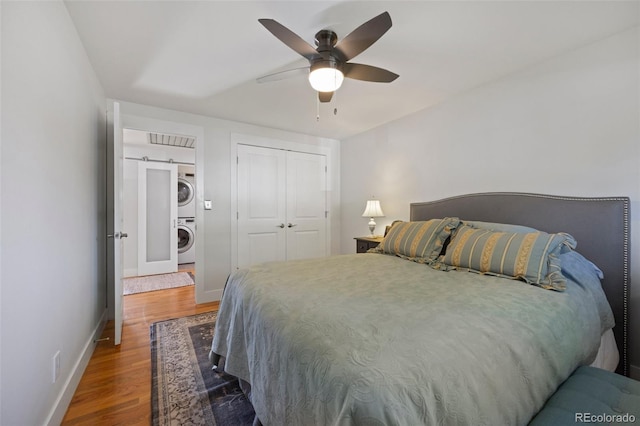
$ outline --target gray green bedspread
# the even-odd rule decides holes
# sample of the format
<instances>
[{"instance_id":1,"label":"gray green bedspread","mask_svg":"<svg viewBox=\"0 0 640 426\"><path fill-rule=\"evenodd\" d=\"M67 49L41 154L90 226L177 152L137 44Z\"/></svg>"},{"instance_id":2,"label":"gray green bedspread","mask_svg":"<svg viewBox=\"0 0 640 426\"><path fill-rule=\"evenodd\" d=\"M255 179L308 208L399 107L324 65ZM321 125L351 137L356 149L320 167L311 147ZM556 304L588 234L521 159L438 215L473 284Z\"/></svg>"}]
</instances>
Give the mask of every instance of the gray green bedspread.
<instances>
[{"instance_id":1,"label":"gray green bedspread","mask_svg":"<svg viewBox=\"0 0 640 426\"><path fill-rule=\"evenodd\" d=\"M226 358L224 370L252 384L251 399L258 417L266 425L418 425L422 424L497 425L526 424L577 366L590 363L595 357L602 332L613 325L611 313L593 266L576 252L563 255L563 269L568 277L567 289L563 294L516 281L460 271L445 272L389 255L368 253L289 262L263 264L233 273L227 284L217 319L212 352Z\"/></svg>"}]
</instances>

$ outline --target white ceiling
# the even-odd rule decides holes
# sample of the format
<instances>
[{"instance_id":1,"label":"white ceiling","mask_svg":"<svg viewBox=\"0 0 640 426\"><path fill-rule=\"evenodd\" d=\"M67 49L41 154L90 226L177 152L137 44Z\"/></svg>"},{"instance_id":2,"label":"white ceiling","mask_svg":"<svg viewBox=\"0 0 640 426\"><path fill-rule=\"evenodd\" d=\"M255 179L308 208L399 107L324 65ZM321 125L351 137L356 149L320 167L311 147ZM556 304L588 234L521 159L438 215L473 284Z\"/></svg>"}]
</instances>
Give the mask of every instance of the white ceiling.
<instances>
[{"instance_id":1,"label":"white ceiling","mask_svg":"<svg viewBox=\"0 0 640 426\"><path fill-rule=\"evenodd\" d=\"M461 92L472 89L539 62L638 25L639 3L635 1L476 1L290 1L66 1L67 8L108 97L133 102L331 138L342 139L439 103ZM314 34L321 28L333 29L340 39L364 22L385 11L390 13L394 25L383 37L353 61L386 68L401 75L394 83L385 84L346 80L330 104L321 104L318 122L316 95L304 77L258 84L256 78L277 71L306 65L307 61L283 44L258 23L258 18L273 18L313 45Z\"/></svg>"}]
</instances>

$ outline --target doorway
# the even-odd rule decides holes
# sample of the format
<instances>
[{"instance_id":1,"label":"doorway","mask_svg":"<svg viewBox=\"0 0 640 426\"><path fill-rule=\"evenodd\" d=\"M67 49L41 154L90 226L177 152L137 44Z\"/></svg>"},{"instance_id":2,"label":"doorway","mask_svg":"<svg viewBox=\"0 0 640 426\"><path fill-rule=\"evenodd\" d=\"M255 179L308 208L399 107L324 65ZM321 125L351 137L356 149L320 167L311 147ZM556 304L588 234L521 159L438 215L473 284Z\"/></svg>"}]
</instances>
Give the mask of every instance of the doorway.
<instances>
[{"instance_id":1,"label":"doorway","mask_svg":"<svg viewBox=\"0 0 640 426\"><path fill-rule=\"evenodd\" d=\"M196 221L196 205L195 152L196 138L192 136L162 133L125 127L123 131L123 151L124 155L123 174L123 225L129 236L123 243L124 295L195 284L195 263L197 242Z\"/></svg>"},{"instance_id":2,"label":"doorway","mask_svg":"<svg viewBox=\"0 0 640 426\"><path fill-rule=\"evenodd\" d=\"M111 108L107 112L107 137L108 145L106 150L107 172L106 180L107 192L107 229L109 241L114 241L107 248L107 298L108 318L115 321L114 345L119 345L122 337L123 309L124 243L129 235L123 225L123 215L124 181L123 177L124 159L124 132L139 131L161 136L194 135L191 139L195 145L195 161L197 170L195 182L203 182L203 155L204 127L125 114L121 113L120 102L114 101ZM196 266L195 293L195 301L202 300L204 291L203 277ZM202 189L196 189L196 208L202 201ZM196 214L196 225L202 225L203 219L202 214ZM196 259L203 259L202 249L196 249ZM149 161L149 157L141 153L138 159ZM172 163L172 158L168 157L164 162ZM201 245L204 246L204 235L201 236Z\"/></svg>"}]
</instances>

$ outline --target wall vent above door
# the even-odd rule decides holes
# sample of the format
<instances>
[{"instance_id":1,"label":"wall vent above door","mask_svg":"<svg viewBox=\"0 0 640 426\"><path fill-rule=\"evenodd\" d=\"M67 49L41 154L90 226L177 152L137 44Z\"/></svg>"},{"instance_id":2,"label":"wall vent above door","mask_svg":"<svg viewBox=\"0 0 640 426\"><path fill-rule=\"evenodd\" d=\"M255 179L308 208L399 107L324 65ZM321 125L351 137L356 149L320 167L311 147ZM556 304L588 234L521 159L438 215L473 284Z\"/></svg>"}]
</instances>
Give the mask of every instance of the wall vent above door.
<instances>
[{"instance_id":1,"label":"wall vent above door","mask_svg":"<svg viewBox=\"0 0 640 426\"><path fill-rule=\"evenodd\" d=\"M172 146L188 148L195 148L195 138L191 137L175 135L164 134L156 133L147 133L148 143L154 144Z\"/></svg>"}]
</instances>

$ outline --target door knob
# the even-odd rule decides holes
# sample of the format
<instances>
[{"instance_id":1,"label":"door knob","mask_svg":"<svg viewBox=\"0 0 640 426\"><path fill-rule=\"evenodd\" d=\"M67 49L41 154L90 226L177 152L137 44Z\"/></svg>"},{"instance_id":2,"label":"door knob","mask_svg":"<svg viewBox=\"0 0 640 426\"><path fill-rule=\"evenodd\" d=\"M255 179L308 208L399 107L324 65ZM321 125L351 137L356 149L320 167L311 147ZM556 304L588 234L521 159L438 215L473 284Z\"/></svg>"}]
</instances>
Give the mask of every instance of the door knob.
<instances>
[{"instance_id":1,"label":"door knob","mask_svg":"<svg viewBox=\"0 0 640 426\"><path fill-rule=\"evenodd\" d=\"M283 223L279 224L281 225L277 225L277 227L282 228L286 227L285 226L285 224Z\"/></svg>"},{"instance_id":2,"label":"door knob","mask_svg":"<svg viewBox=\"0 0 640 426\"><path fill-rule=\"evenodd\" d=\"M297 226L297 224L288 223L288 228L291 228Z\"/></svg>"},{"instance_id":3,"label":"door knob","mask_svg":"<svg viewBox=\"0 0 640 426\"><path fill-rule=\"evenodd\" d=\"M109 234L108 233L107 238L114 238L116 239L129 237L127 233L123 233L117 232L113 234Z\"/></svg>"}]
</instances>

